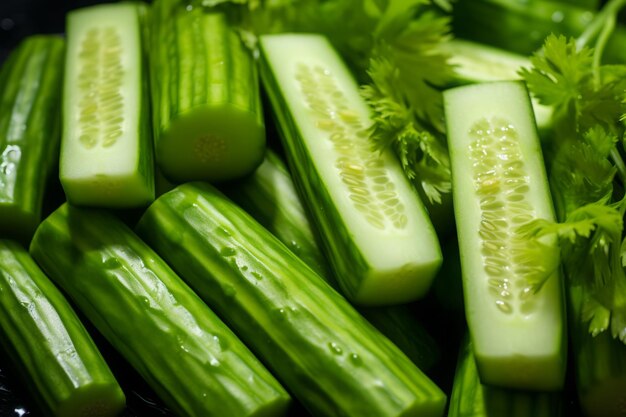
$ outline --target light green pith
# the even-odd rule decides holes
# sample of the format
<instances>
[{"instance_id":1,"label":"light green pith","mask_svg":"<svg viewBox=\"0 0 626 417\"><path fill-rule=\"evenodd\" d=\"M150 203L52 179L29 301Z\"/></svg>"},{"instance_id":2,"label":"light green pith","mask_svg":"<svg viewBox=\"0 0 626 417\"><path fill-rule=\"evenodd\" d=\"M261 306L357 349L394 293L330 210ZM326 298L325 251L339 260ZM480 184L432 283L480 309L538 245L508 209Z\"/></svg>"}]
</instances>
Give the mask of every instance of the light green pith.
<instances>
[{"instance_id":1,"label":"light green pith","mask_svg":"<svg viewBox=\"0 0 626 417\"><path fill-rule=\"evenodd\" d=\"M121 60L122 42L120 35L114 27L91 28L86 34L81 44L79 56L80 62L80 70L78 82L80 115L80 142L85 148L90 149L97 146L108 147L113 146L122 135L124 118L123 111L123 98L121 93L124 71Z\"/></svg>"},{"instance_id":2,"label":"light green pith","mask_svg":"<svg viewBox=\"0 0 626 417\"><path fill-rule=\"evenodd\" d=\"M509 314L520 312L524 314L531 313L535 308L533 295L536 289L530 284L529 276L540 273L541 266L535 265L533 253L537 250L535 241L522 237L517 230L519 226L533 219L536 214L528 199L529 187L529 180L523 160L517 131L514 125L503 118L477 120L470 130L471 142L469 147L474 185L479 200L481 216L478 234L479 233L483 265L491 300L502 313Z\"/></svg>"},{"instance_id":3,"label":"light green pith","mask_svg":"<svg viewBox=\"0 0 626 417\"><path fill-rule=\"evenodd\" d=\"M296 69L296 77L305 102L316 118L316 127L328 133L328 139L337 155L335 166L348 193L352 204L371 225L379 229L391 227L402 229L406 227L407 219L404 206L399 200L394 183L390 181L378 152L371 152L368 128L360 115L350 109L349 102L338 86L332 72L320 66L311 66L300 62Z\"/></svg>"}]
</instances>

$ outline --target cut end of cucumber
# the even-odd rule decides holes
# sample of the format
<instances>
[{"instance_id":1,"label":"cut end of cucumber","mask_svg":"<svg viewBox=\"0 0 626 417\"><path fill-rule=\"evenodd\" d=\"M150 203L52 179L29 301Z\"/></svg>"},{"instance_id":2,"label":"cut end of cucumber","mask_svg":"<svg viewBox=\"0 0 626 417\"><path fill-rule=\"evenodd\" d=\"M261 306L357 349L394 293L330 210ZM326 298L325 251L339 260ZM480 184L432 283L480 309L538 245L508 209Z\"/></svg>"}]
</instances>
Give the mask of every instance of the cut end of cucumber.
<instances>
[{"instance_id":1,"label":"cut end of cucumber","mask_svg":"<svg viewBox=\"0 0 626 417\"><path fill-rule=\"evenodd\" d=\"M135 173L127 175L113 176L102 174L96 174L90 177L84 177L80 176L72 177L70 173L62 172L61 177L62 185L68 200L71 204L81 206L92 206L116 208L135 207L141 207L146 206L152 202L155 197L153 185L150 184L147 179Z\"/></svg>"},{"instance_id":2,"label":"cut end of cucumber","mask_svg":"<svg viewBox=\"0 0 626 417\"><path fill-rule=\"evenodd\" d=\"M113 417L117 416L123 411L126 406L126 400L124 394L117 384L113 385L109 384L95 384L95 383L80 388L72 392L72 395L60 403L54 412L54 415L66 417Z\"/></svg>"},{"instance_id":3,"label":"cut end of cucumber","mask_svg":"<svg viewBox=\"0 0 626 417\"><path fill-rule=\"evenodd\" d=\"M399 417L441 417L444 413L446 405L447 399L446 395L440 394L442 395L432 396L429 401L423 400L413 405L402 413L397 416Z\"/></svg>"},{"instance_id":4,"label":"cut end of cucumber","mask_svg":"<svg viewBox=\"0 0 626 417\"><path fill-rule=\"evenodd\" d=\"M176 118L162 135L157 143L157 163L167 178L177 182L200 180L220 182L242 177L250 173L261 164L265 151L265 130L263 124L259 122L257 115L228 105L219 106L202 106Z\"/></svg>"},{"instance_id":5,"label":"cut end of cucumber","mask_svg":"<svg viewBox=\"0 0 626 417\"><path fill-rule=\"evenodd\" d=\"M284 395L276 398L273 402L266 401L267 403L262 407L258 408L255 412L250 414L249 417L279 417L287 415L288 410L291 403L291 399L288 395Z\"/></svg>"},{"instance_id":6,"label":"cut end of cucumber","mask_svg":"<svg viewBox=\"0 0 626 417\"><path fill-rule=\"evenodd\" d=\"M360 287L352 299L355 304L372 306L398 304L419 299L426 295L431 285L432 279L440 269L442 262L442 258L435 259L428 263L424 262L406 265L400 269L392 271L376 271L365 277L361 283Z\"/></svg>"},{"instance_id":7,"label":"cut end of cucumber","mask_svg":"<svg viewBox=\"0 0 626 417\"><path fill-rule=\"evenodd\" d=\"M491 353L484 357L475 347L475 355L481 381L484 384L516 389L536 391L554 391L563 389L563 373L565 366L563 360L565 356L560 350L543 355L525 356L521 354L515 356L508 353L500 357L495 356Z\"/></svg>"}]
</instances>

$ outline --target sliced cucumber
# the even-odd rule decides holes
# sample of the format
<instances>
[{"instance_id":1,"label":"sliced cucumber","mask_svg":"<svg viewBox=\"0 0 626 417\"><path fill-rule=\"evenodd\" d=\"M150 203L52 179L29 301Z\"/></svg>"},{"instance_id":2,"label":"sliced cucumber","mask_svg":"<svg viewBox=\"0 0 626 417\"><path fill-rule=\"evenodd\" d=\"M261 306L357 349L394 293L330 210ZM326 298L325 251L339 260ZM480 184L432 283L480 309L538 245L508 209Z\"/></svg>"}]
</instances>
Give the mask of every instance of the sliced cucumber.
<instances>
[{"instance_id":1,"label":"sliced cucumber","mask_svg":"<svg viewBox=\"0 0 626 417\"><path fill-rule=\"evenodd\" d=\"M223 417L230 416L253 417L284 416L290 397L276 380L248 349L187 285L142 241L120 220L108 212L77 207L64 204L43 221L36 231L30 247L31 254L53 281L67 293L78 307L111 344L139 373L172 411L181 416L194 417Z\"/></svg>"},{"instance_id":2,"label":"sliced cucumber","mask_svg":"<svg viewBox=\"0 0 626 417\"><path fill-rule=\"evenodd\" d=\"M150 31L150 53L154 127L156 136L155 147L157 162L163 173L174 182L194 180L222 181L241 177L253 171L262 161L265 148L265 132L260 102L258 75L251 51L245 47L227 15L209 7L204 7L196 2L185 2L177 0L156 0L152 8Z\"/></svg>"},{"instance_id":3,"label":"sliced cucumber","mask_svg":"<svg viewBox=\"0 0 626 417\"><path fill-rule=\"evenodd\" d=\"M45 411L59 417L115 417L125 408L125 396L99 351L66 299L45 275L23 247L9 240L0 240L0 324L1 344Z\"/></svg>"},{"instance_id":4,"label":"sliced cucumber","mask_svg":"<svg viewBox=\"0 0 626 417\"><path fill-rule=\"evenodd\" d=\"M184 184L158 198L146 211L137 226L139 235L159 252L192 287L227 323L311 412L316 416L440 417L445 406L445 394L394 345L365 320L348 302L275 237L240 208L209 184L197 182Z\"/></svg>"},{"instance_id":5,"label":"sliced cucumber","mask_svg":"<svg viewBox=\"0 0 626 417\"><path fill-rule=\"evenodd\" d=\"M419 298L426 293L443 260L437 237L421 201L403 173L398 162L390 151L379 152L373 149L368 130L372 122L369 109L360 96L358 87L342 61L323 36L305 34L264 35L260 38L262 79L270 98L294 179L320 233L325 252L336 274L340 287L346 296L356 303L374 305L399 303Z\"/></svg>"},{"instance_id":6,"label":"sliced cucumber","mask_svg":"<svg viewBox=\"0 0 626 417\"><path fill-rule=\"evenodd\" d=\"M60 132L60 116L61 90L65 44L61 37L48 35L39 35L27 38L14 50L3 66L0 75L0 236L18 239L26 244L30 239L41 219L42 206L47 183L52 173L56 169Z\"/></svg>"},{"instance_id":7,"label":"sliced cucumber","mask_svg":"<svg viewBox=\"0 0 626 417\"><path fill-rule=\"evenodd\" d=\"M555 219L529 96L525 85L518 81L506 81L457 87L443 92L453 176L453 194L463 277L466 313L479 372L484 383L525 389L548 390L562 388L566 361L563 289L558 267L559 251L555 239L539 241L526 238L517 228L535 218ZM551 274L543 286L537 287L547 274Z\"/></svg>"},{"instance_id":8,"label":"sliced cucumber","mask_svg":"<svg viewBox=\"0 0 626 417\"><path fill-rule=\"evenodd\" d=\"M142 48L141 9L139 5L131 3L120 3L93 6L70 12L67 19L67 49L63 112L63 133L61 145L60 179L68 200L73 204L82 205L114 207L129 207L146 205L154 199L154 180L151 136L149 130L148 107Z\"/></svg>"}]
</instances>

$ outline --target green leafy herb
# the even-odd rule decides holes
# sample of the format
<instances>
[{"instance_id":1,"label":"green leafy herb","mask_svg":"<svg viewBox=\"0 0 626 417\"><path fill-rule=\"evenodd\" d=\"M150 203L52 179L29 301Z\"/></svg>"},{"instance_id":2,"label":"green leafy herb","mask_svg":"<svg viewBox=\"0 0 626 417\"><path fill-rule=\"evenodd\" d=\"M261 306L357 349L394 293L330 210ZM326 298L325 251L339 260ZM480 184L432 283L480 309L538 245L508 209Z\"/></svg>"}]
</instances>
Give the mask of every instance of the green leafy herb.
<instances>
[{"instance_id":1,"label":"green leafy herb","mask_svg":"<svg viewBox=\"0 0 626 417\"><path fill-rule=\"evenodd\" d=\"M589 324L589 332L594 335L609 329L613 336L626 343L626 274L624 267L626 256L623 219L626 206L624 191L626 172L620 138L624 137L623 116L626 112L626 66L601 65L599 57L608 36L601 24L593 23L598 38L594 48L585 45L591 38L591 33L584 33L583 41L552 35L546 39L543 49L532 58L533 67L520 71L531 91L541 102L554 108L551 146L550 179L560 224L538 219L522 228L528 236L557 235L561 244L561 258L570 285L585 287L586 298L583 305L583 317ZM605 12L599 14L609 25L623 0L613 1L608 3L613 14Z\"/></svg>"}]
</instances>

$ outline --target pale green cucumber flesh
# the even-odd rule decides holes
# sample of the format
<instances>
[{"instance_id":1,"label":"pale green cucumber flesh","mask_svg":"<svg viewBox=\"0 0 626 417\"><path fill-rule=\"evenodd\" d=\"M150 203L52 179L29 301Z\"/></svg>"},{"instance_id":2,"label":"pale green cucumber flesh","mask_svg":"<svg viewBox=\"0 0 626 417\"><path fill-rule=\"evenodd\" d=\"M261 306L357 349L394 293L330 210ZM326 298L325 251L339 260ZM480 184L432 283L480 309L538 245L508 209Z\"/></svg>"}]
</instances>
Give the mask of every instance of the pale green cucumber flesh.
<instances>
[{"instance_id":1,"label":"pale green cucumber flesh","mask_svg":"<svg viewBox=\"0 0 626 417\"><path fill-rule=\"evenodd\" d=\"M55 166L59 142L61 89L64 48L64 41L60 37L48 35L27 37L12 53L8 60L4 63L0 77L0 235L17 239L24 243L28 242L41 218L42 205L47 181Z\"/></svg>"},{"instance_id":2,"label":"pale green cucumber flesh","mask_svg":"<svg viewBox=\"0 0 626 417\"><path fill-rule=\"evenodd\" d=\"M448 417L559 417L562 412L562 394L558 392L538 392L518 390L486 385L481 382L476 365L469 338L465 337L461 345L451 395Z\"/></svg>"},{"instance_id":3,"label":"pale green cucumber flesh","mask_svg":"<svg viewBox=\"0 0 626 417\"><path fill-rule=\"evenodd\" d=\"M139 7L130 3L91 6L70 12L67 19L67 36L68 40L64 86L63 129L60 162L60 179L68 200L77 205L113 207L130 207L146 205L154 199L154 178L152 162L152 145L149 133L143 59Z\"/></svg>"},{"instance_id":4,"label":"pale green cucumber flesh","mask_svg":"<svg viewBox=\"0 0 626 417\"><path fill-rule=\"evenodd\" d=\"M223 181L239 178L249 173L252 167L256 167L261 163L265 149L265 140L251 140L251 138L264 138L264 126L260 124L255 114L225 104L214 106L199 106L173 120L167 130L161 134L158 144L156 156L160 167L165 176L173 181L180 182L196 179L203 179L211 181Z\"/></svg>"},{"instance_id":5,"label":"pale green cucumber flesh","mask_svg":"<svg viewBox=\"0 0 626 417\"><path fill-rule=\"evenodd\" d=\"M177 182L204 180L216 182L240 178L252 172L262 161L265 149L265 131L261 108L258 75L252 54L243 44L228 15L201 7L189 7L177 0L158 0L153 6L151 28L151 76L156 157L159 167L170 180Z\"/></svg>"},{"instance_id":6,"label":"pale green cucumber flesh","mask_svg":"<svg viewBox=\"0 0 626 417\"><path fill-rule=\"evenodd\" d=\"M563 291L561 277L557 267L559 254L555 240L532 241L518 234L517 227L535 218L555 219L528 94L523 82L507 81L472 85L446 90L444 97L453 179L453 194L463 277L466 314L478 368L483 381L490 384L529 389L557 389L563 386L566 359ZM539 290L533 286L533 279L554 269L553 273Z\"/></svg>"},{"instance_id":7,"label":"pale green cucumber flesh","mask_svg":"<svg viewBox=\"0 0 626 417\"><path fill-rule=\"evenodd\" d=\"M438 240L422 204L391 152L374 150L367 130L372 122L369 109L359 94L357 85L341 60L326 40L322 36L287 34L262 36L260 41L262 62L261 75L274 109L292 173L301 194L320 232L325 252L334 268L342 291L353 301L360 304L394 304L418 298L425 294L442 261Z\"/></svg>"},{"instance_id":8,"label":"pale green cucumber flesh","mask_svg":"<svg viewBox=\"0 0 626 417\"><path fill-rule=\"evenodd\" d=\"M43 273L25 249L12 241L0 240L0 330L3 346L10 356L36 398L45 410L56 416L71 417L114 417L126 406L124 394L91 338L64 297Z\"/></svg>"},{"instance_id":9,"label":"pale green cucumber flesh","mask_svg":"<svg viewBox=\"0 0 626 417\"><path fill-rule=\"evenodd\" d=\"M109 342L140 374L171 410L182 416L205 417L283 415L291 399L281 386L231 331L162 260L123 223L108 212L83 209L65 204L50 215L38 228L31 246L33 256L46 272L68 295Z\"/></svg>"},{"instance_id":10,"label":"pale green cucumber flesh","mask_svg":"<svg viewBox=\"0 0 626 417\"><path fill-rule=\"evenodd\" d=\"M319 416L441 416L445 403L445 394L413 364L400 350L377 331L346 301L275 237L240 208L207 183L187 183L158 198L148 209L138 224L138 234L158 251L198 293L237 333L309 410Z\"/></svg>"}]
</instances>

